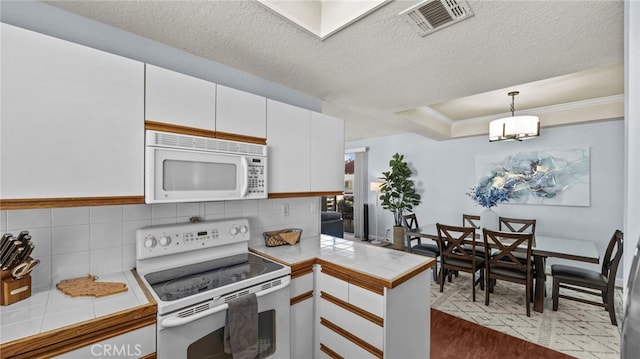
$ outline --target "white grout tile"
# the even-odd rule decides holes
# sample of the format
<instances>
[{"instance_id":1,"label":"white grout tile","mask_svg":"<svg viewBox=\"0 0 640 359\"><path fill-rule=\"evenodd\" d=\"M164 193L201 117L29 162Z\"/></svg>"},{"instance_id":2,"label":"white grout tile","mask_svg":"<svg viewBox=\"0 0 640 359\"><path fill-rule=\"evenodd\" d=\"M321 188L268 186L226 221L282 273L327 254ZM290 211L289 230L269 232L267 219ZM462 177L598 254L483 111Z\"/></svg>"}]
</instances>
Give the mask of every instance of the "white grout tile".
<instances>
[{"instance_id":1,"label":"white grout tile","mask_svg":"<svg viewBox=\"0 0 640 359\"><path fill-rule=\"evenodd\" d=\"M259 206L259 200L246 200L242 201L242 214L244 217L253 216L257 215Z\"/></svg>"},{"instance_id":2,"label":"white grout tile","mask_svg":"<svg viewBox=\"0 0 640 359\"><path fill-rule=\"evenodd\" d=\"M122 270L127 270L125 271L131 270L131 269L136 267L136 246L134 245L125 245L122 249Z\"/></svg>"},{"instance_id":3,"label":"white grout tile","mask_svg":"<svg viewBox=\"0 0 640 359\"><path fill-rule=\"evenodd\" d=\"M106 315L130 308L139 305L138 301L134 293L129 289L126 292L118 293L99 298L94 298L94 309L96 317L100 317Z\"/></svg>"},{"instance_id":4,"label":"white grout tile","mask_svg":"<svg viewBox=\"0 0 640 359\"><path fill-rule=\"evenodd\" d=\"M37 319L41 320L45 313L46 305L47 304L43 303L39 305L29 306L23 307L23 308L2 313L2 328L13 324Z\"/></svg>"},{"instance_id":5,"label":"white grout tile","mask_svg":"<svg viewBox=\"0 0 640 359\"><path fill-rule=\"evenodd\" d=\"M144 219L146 220L127 221L122 223L123 229L122 235L123 237L123 245L135 245L136 231L141 228L146 227L151 225L151 219Z\"/></svg>"},{"instance_id":6,"label":"white grout tile","mask_svg":"<svg viewBox=\"0 0 640 359\"><path fill-rule=\"evenodd\" d=\"M52 226L65 226L74 225L89 224L89 207L75 207L71 208L52 208Z\"/></svg>"},{"instance_id":7,"label":"white grout tile","mask_svg":"<svg viewBox=\"0 0 640 359\"><path fill-rule=\"evenodd\" d=\"M218 214L224 214L225 209L225 205L224 202L220 201L221 202L206 202L205 205L205 216L213 215Z\"/></svg>"},{"instance_id":8,"label":"white grout tile","mask_svg":"<svg viewBox=\"0 0 640 359\"><path fill-rule=\"evenodd\" d=\"M186 217L201 216L200 209L200 204L198 203L178 203L177 206L177 216L180 217Z\"/></svg>"},{"instance_id":9,"label":"white grout tile","mask_svg":"<svg viewBox=\"0 0 640 359\"><path fill-rule=\"evenodd\" d=\"M224 201L224 205L225 217L228 218L232 218L228 216L231 213L242 213L242 201Z\"/></svg>"},{"instance_id":10,"label":"white grout tile","mask_svg":"<svg viewBox=\"0 0 640 359\"><path fill-rule=\"evenodd\" d=\"M51 227L40 227L38 228L25 228L22 230L27 230L32 237L31 241L35 246L34 250L31 256L36 259L39 256L51 256ZM18 231L12 232L14 235L18 235Z\"/></svg>"},{"instance_id":11,"label":"white grout tile","mask_svg":"<svg viewBox=\"0 0 640 359\"><path fill-rule=\"evenodd\" d=\"M51 251L53 255L83 251L89 250L90 246L90 236L89 225L81 225L77 226L52 227L52 239L51 243L52 249Z\"/></svg>"},{"instance_id":12,"label":"white grout tile","mask_svg":"<svg viewBox=\"0 0 640 359\"><path fill-rule=\"evenodd\" d=\"M149 220L152 218L152 205L128 205L123 207L123 220L126 221Z\"/></svg>"},{"instance_id":13,"label":"white grout tile","mask_svg":"<svg viewBox=\"0 0 640 359\"><path fill-rule=\"evenodd\" d=\"M169 203L167 204L154 204L150 207L152 207L152 220L174 218L177 216L177 205L174 203Z\"/></svg>"},{"instance_id":14,"label":"white grout tile","mask_svg":"<svg viewBox=\"0 0 640 359\"><path fill-rule=\"evenodd\" d=\"M51 255L47 256L39 256L36 258L40 260L40 263L35 267L31 273L32 279L32 293L34 289L48 289L51 285L51 269L52 259Z\"/></svg>"},{"instance_id":15,"label":"white grout tile","mask_svg":"<svg viewBox=\"0 0 640 359\"><path fill-rule=\"evenodd\" d=\"M161 218L155 219L157 218L152 219L152 221L151 225L154 226L168 224L173 224L177 223L175 217L171 217L173 218Z\"/></svg>"},{"instance_id":16,"label":"white grout tile","mask_svg":"<svg viewBox=\"0 0 640 359\"><path fill-rule=\"evenodd\" d=\"M83 306L77 306L72 309L55 313L55 314L45 316L43 319L41 328L42 332L63 327L69 325L78 323L95 318L93 305L87 305Z\"/></svg>"},{"instance_id":17,"label":"white grout tile","mask_svg":"<svg viewBox=\"0 0 640 359\"><path fill-rule=\"evenodd\" d=\"M17 339L41 333L40 332L42 318L34 319L17 323L11 323L5 326L4 322L0 331L0 342L3 343L11 341Z\"/></svg>"},{"instance_id":18,"label":"white grout tile","mask_svg":"<svg viewBox=\"0 0 640 359\"><path fill-rule=\"evenodd\" d=\"M28 228L47 227L52 225L52 209L28 209L26 210L17 210L7 211L7 229L11 231L19 231L23 228Z\"/></svg>"},{"instance_id":19,"label":"white grout tile","mask_svg":"<svg viewBox=\"0 0 640 359\"><path fill-rule=\"evenodd\" d=\"M115 271L121 271L122 265L122 246L109 248L92 250L90 253L90 273L94 275L102 276L105 274L113 273Z\"/></svg>"},{"instance_id":20,"label":"white grout tile","mask_svg":"<svg viewBox=\"0 0 640 359\"><path fill-rule=\"evenodd\" d=\"M123 225L121 221L117 223L106 223L90 224L90 249L95 249L115 247L121 247L123 243Z\"/></svg>"},{"instance_id":21,"label":"white grout tile","mask_svg":"<svg viewBox=\"0 0 640 359\"><path fill-rule=\"evenodd\" d=\"M98 223L102 223L123 222L123 206L102 206L90 207L90 224Z\"/></svg>"},{"instance_id":22,"label":"white grout tile","mask_svg":"<svg viewBox=\"0 0 640 359\"><path fill-rule=\"evenodd\" d=\"M90 252L87 250L79 252L61 254L52 256L52 284L55 284L61 280L80 277L87 275L90 271Z\"/></svg>"},{"instance_id":23,"label":"white grout tile","mask_svg":"<svg viewBox=\"0 0 640 359\"><path fill-rule=\"evenodd\" d=\"M4 234L7 230L7 211L4 210L0 210L0 233Z\"/></svg>"}]
</instances>

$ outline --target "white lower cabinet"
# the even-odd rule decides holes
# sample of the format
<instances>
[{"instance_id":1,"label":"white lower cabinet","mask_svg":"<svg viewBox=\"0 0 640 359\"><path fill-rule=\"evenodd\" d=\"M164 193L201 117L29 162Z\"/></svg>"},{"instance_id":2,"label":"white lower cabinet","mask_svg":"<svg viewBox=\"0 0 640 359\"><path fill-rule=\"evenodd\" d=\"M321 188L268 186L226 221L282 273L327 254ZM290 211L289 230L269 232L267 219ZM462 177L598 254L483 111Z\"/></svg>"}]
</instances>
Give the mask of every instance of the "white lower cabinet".
<instances>
[{"instance_id":1,"label":"white lower cabinet","mask_svg":"<svg viewBox=\"0 0 640 359\"><path fill-rule=\"evenodd\" d=\"M327 268L316 265L316 325L317 331L314 358L429 358L430 313L429 294L430 270L423 271L392 288L385 286L353 270L334 265Z\"/></svg>"},{"instance_id":2,"label":"white lower cabinet","mask_svg":"<svg viewBox=\"0 0 640 359\"><path fill-rule=\"evenodd\" d=\"M292 302L290 315L291 331L290 354L292 358L313 358L314 326L314 300L313 296L314 290L314 276L313 271L311 271L299 276L293 273L290 285L290 295Z\"/></svg>"},{"instance_id":3,"label":"white lower cabinet","mask_svg":"<svg viewBox=\"0 0 640 359\"><path fill-rule=\"evenodd\" d=\"M57 356L57 358L71 359L76 358L80 359L105 357L114 358L140 358L156 352L156 329L155 325L149 325L99 342L91 344Z\"/></svg>"}]
</instances>

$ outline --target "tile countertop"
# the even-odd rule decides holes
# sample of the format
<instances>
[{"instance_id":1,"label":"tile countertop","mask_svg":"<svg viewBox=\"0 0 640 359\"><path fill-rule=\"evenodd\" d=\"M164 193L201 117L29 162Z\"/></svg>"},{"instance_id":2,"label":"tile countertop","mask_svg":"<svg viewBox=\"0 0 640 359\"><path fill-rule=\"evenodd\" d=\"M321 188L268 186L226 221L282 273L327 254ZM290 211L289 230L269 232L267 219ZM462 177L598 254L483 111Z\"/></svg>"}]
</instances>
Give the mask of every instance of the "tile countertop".
<instances>
[{"instance_id":1,"label":"tile countertop","mask_svg":"<svg viewBox=\"0 0 640 359\"><path fill-rule=\"evenodd\" d=\"M268 247L264 244L250 245L251 251L263 255L286 265L294 267L298 264L311 261L317 261L321 264L328 263L339 266L379 282L386 287L392 288L414 275L434 266L436 262L433 258L417 255L402 251L367 244L326 235L304 237L294 246L286 245L274 247Z\"/></svg>"},{"instance_id":2,"label":"tile countertop","mask_svg":"<svg viewBox=\"0 0 640 359\"><path fill-rule=\"evenodd\" d=\"M113 282L122 282L127 284L128 291L97 298L90 296L71 297L58 290L54 285L48 290L38 290L33 292L31 297L7 306L0 306L0 343L4 344L11 341L57 329L70 325L94 319L128 309L144 305L149 303L131 271L124 271L100 276L98 281Z\"/></svg>"}]
</instances>

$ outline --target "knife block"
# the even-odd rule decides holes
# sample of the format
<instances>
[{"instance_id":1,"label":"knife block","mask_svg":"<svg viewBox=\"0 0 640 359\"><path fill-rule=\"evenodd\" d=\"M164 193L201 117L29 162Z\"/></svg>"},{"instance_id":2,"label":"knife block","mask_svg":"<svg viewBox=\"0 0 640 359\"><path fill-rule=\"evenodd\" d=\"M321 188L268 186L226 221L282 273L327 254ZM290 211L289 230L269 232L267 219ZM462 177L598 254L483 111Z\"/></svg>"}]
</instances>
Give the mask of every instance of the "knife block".
<instances>
[{"instance_id":1,"label":"knife block","mask_svg":"<svg viewBox=\"0 0 640 359\"><path fill-rule=\"evenodd\" d=\"M3 270L0 277L1 281L0 305L6 306L30 297L32 289L32 279L30 274L28 274L19 279L14 279L11 272L14 268L10 268L7 270Z\"/></svg>"}]
</instances>

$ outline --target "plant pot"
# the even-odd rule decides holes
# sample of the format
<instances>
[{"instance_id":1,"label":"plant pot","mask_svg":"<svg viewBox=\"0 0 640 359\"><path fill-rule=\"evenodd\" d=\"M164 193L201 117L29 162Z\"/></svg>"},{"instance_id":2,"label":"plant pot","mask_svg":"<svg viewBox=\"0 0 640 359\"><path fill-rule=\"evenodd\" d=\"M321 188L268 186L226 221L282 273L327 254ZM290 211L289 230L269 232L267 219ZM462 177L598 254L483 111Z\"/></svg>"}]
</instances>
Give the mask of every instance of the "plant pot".
<instances>
[{"instance_id":1,"label":"plant pot","mask_svg":"<svg viewBox=\"0 0 640 359\"><path fill-rule=\"evenodd\" d=\"M405 245L404 238L405 238L404 231L404 227L402 226L394 226L393 229L393 247L394 249L403 250L405 249Z\"/></svg>"},{"instance_id":2,"label":"plant pot","mask_svg":"<svg viewBox=\"0 0 640 359\"><path fill-rule=\"evenodd\" d=\"M485 228L496 231L498 230L498 214L490 208L487 208L480 212L480 229Z\"/></svg>"}]
</instances>

